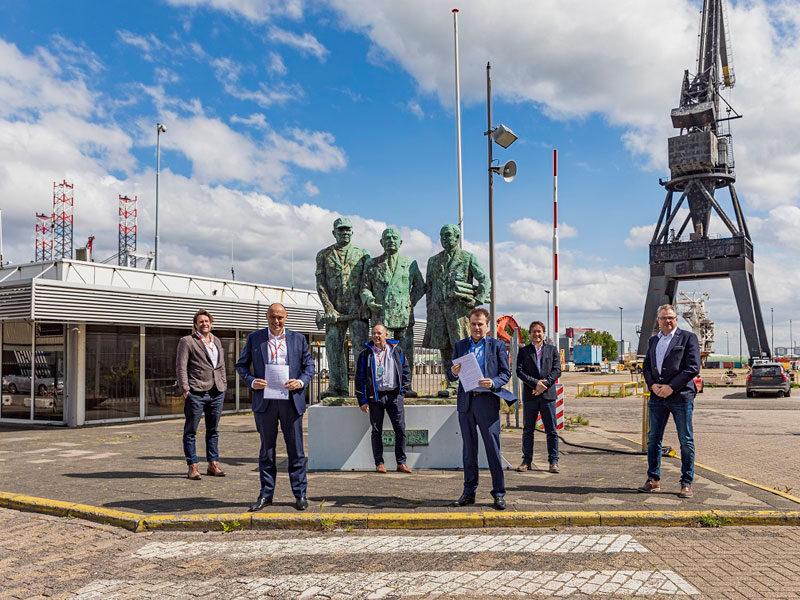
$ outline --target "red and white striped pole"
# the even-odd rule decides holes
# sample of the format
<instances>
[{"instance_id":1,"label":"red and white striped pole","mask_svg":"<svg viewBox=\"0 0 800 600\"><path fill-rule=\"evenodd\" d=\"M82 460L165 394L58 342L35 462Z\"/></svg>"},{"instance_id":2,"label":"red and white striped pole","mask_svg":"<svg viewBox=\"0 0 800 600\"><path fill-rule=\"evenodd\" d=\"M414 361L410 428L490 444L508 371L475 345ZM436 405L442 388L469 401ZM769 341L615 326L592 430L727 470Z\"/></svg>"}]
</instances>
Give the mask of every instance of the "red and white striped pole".
<instances>
[{"instance_id":1,"label":"red and white striped pole","mask_svg":"<svg viewBox=\"0 0 800 600\"><path fill-rule=\"evenodd\" d=\"M560 358L559 315L558 258L558 165L557 151L555 148L553 151L553 292L554 314L554 329L553 333L557 354ZM563 385L557 380L556 385L557 400L556 401L556 415L557 429L563 429L564 425L564 394Z\"/></svg>"}]
</instances>

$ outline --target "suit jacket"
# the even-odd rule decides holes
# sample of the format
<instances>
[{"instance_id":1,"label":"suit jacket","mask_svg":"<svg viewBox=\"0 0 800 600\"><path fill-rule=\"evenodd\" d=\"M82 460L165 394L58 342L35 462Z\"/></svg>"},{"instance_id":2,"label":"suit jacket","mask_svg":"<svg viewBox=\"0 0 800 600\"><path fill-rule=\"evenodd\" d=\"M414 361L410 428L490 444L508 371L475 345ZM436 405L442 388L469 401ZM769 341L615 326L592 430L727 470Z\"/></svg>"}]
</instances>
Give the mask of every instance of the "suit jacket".
<instances>
[{"instance_id":1,"label":"suit jacket","mask_svg":"<svg viewBox=\"0 0 800 600\"><path fill-rule=\"evenodd\" d=\"M207 391L215 387L221 392L225 391L227 386L227 378L225 364L225 354L219 338L211 334L212 340L218 351L217 367L213 366L203 341L199 339L195 334L181 337L178 344L176 362L176 373L179 389L183 394L191 390L198 391Z\"/></svg>"},{"instance_id":2,"label":"suit jacket","mask_svg":"<svg viewBox=\"0 0 800 600\"><path fill-rule=\"evenodd\" d=\"M562 373L560 359L556 347L545 342L542 347L541 362L541 370L537 367L536 352L535 346L531 343L519 349L517 357L516 368L517 375L523 384L522 396L524 401L540 398L549 401L557 400L555 383ZM534 391L540 379L548 387L540 396L534 396Z\"/></svg>"},{"instance_id":3,"label":"suit jacket","mask_svg":"<svg viewBox=\"0 0 800 600\"><path fill-rule=\"evenodd\" d=\"M303 414L306 408L305 391L309 384L314 373L314 365L306 338L300 333L285 329L290 379L297 379L303 382L304 387L289 392L290 399L294 404L299 414ZM269 338L268 327L248 334L245 346L235 366L238 374L248 387L252 387L253 380L257 378L264 379L265 373L265 365L269 358L268 340ZM252 407L254 412L265 412L271 400L264 397L263 390L252 389Z\"/></svg>"},{"instance_id":4,"label":"suit jacket","mask_svg":"<svg viewBox=\"0 0 800 600\"><path fill-rule=\"evenodd\" d=\"M472 308L488 301L490 290L490 278L472 253L456 248L450 257L445 250L429 258L426 273L426 287L427 323L424 337L423 346L430 348L442 348L470 336L467 316ZM475 304L468 304L456 297L456 281L471 283L476 280Z\"/></svg>"},{"instance_id":5,"label":"suit jacket","mask_svg":"<svg viewBox=\"0 0 800 600\"><path fill-rule=\"evenodd\" d=\"M385 395L385 391L376 393L377 387L377 375L375 363L374 343L370 341L358 356L356 361L355 388L356 397L360 404L365 404L369 402L381 402L380 393ZM392 349L391 354L395 369L395 375L398 387L398 397L403 398L411 383L411 369L396 340L386 340L386 344L391 345Z\"/></svg>"},{"instance_id":6,"label":"suit jacket","mask_svg":"<svg viewBox=\"0 0 800 600\"><path fill-rule=\"evenodd\" d=\"M484 351L484 376L493 380L493 388L485 390L498 399L502 398L512 405L517 399L514 395L503 387L509 380L511 376L508 353L504 341L486 336L486 347ZM471 395L463 387L459 382L457 401L457 412L468 412ZM470 350L471 337L457 341L454 346L452 358L455 359L466 355ZM458 378L449 369L446 374L446 378L452 382Z\"/></svg>"},{"instance_id":7,"label":"suit jacket","mask_svg":"<svg viewBox=\"0 0 800 600\"><path fill-rule=\"evenodd\" d=\"M649 390L656 383L669 385L675 392L662 400L668 401L692 401L697 393L693 378L699 374L701 362L700 358L699 343L696 335L692 332L676 329L663 360L661 372L657 372L656 347L659 340L658 335L654 335L649 339L648 350L643 361L643 375ZM651 399L660 399L657 395L652 394Z\"/></svg>"},{"instance_id":8,"label":"suit jacket","mask_svg":"<svg viewBox=\"0 0 800 600\"><path fill-rule=\"evenodd\" d=\"M404 256L397 255L394 271L389 268L388 257L385 253L368 261L364 270L363 287L360 298L366 303L370 299L383 306L380 311L372 313L372 323L383 323L389 330L407 327L414 323L413 308L425 292L425 283L416 261Z\"/></svg>"},{"instance_id":9,"label":"suit jacket","mask_svg":"<svg viewBox=\"0 0 800 600\"><path fill-rule=\"evenodd\" d=\"M316 258L316 269L315 274L318 294L325 312L335 310L342 315L355 314L361 319L369 319L369 312L362 304L360 296L362 289L364 267L369 259L369 253L365 250L350 244L345 251L338 251L335 244L318 251Z\"/></svg>"}]
</instances>

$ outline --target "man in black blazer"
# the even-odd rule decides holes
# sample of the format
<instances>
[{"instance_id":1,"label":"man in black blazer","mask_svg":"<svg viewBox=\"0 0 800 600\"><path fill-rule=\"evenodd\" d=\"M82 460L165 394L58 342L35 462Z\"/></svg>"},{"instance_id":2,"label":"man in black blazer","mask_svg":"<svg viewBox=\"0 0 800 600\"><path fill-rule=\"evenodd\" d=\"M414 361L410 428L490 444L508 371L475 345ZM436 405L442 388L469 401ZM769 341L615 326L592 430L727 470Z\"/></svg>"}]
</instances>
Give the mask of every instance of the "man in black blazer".
<instances>
[{"instance_id":1,"label":"man in black blazer","mask_svg":"<svg viewBox=\"0 0 800 600\"><path fill-rule=\"evenodd\" d=\"M492 480L491 494L494 499L494 507L500 511L506 508L504 479L500 449L500 398L512 403L517 399L502 387L509 381L511 374L506 346L502 341L488 336L489 314L485 308L474 308L469 314L470 337L457 341L454 345L452 359L457 359L471 352L475 355L484 376L478 383L480 388L467 392L459 382L457 401L457 408L462 439L462 454L464 470L464 486L462 496L451 505L459 507L474 503L479 478L478 459L478 440L476 429L480 433L486 452ZM456 381L461 370L461 364L453 364L446 374L448 381Z\"/></svg>"},{"instance_id":2,"label":"man in black blazer","mask_svg":"<svg viewBox=\"0 0 800 600\"><path fill-rule=\"evenodd\" d=\"M642 492L660 492L660 468L663 433L670 414L675 422L680 444L681 462L680 497L688 498L693 496L692 484L694 471L694 457L695 449L692 424L693 403L696 392L694 379L700 372L700 358L699 343L696 334L677 328L677 310L670 303L659 307L657 314L660 331L650 338L647 353L643 361L643 375L650 393L649 409L648 462L647 482L638 489Z\"/></svg>"},{"instance_id":3,"label":"man in black blazer","mask_svg":"<svg viewBox=\"0 0 800 600\"><path fill-rule=\"evenodd\" d=\"M237 372L243 381L253 389L252 406L256 426L261 438L259 457L260 493L256 502L250 507L250 511L257 511L272 504L277 470L275 458L278 423L280 423L287 451L289 476L297 510L305 510L308 506L306 495L307 484L306 461L303 446L302 420L306 407L304 389L310 382L314 372L314 365L306 338L301 334L284 328L288 312L281 303L273 303L267 311L268 327L250 334L236 366ZM289 380L282 382L289 395L287 399L264 398L264 390L268 384L265 378L266 364L289 365Z\"/></svg>"},{"instance_id":4,"label":"man in black blazer","mask_svg":"<svg viewBox=\"0 0 800 600\"><path fill-rule=\"evenodd\" d=\"M557 350L554 346L544 343L545 327L541 321L533 321L529 328L531 343L518 351L516 366L516 372L523 385L522 399L523 407L522 463L516 468L520 473L531 469L533 454L534 430L540 413L546 434L549 468L550 473L559 473L558 435L556 428L556 392L555 383L561 375L561 365Z\"/></svg>"}]
</instances>

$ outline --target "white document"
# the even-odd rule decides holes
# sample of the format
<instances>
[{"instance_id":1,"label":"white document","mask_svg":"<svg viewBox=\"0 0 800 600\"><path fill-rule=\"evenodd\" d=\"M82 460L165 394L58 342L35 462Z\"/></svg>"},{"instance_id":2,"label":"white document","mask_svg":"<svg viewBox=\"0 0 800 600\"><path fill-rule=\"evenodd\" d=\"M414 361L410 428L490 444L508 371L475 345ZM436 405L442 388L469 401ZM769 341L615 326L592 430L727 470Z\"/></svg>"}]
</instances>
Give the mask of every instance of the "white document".
<instances>
[{"instance_id":1,"label":"white document","mask_svg":"<svg viewBox=\"0 0 800 600\"><path fill-rule=\"evenodd\" d=\"M461 368L458 376L461 384L465 391L469 392L480 387L478 383L480 379L485 379L478 362L475 356L472 352L468 352L467 354L459 358L453 359L453 364L460 364Z\"/></svg>"},{"instance_id":2,"label":"white document","mask_svg":"<svg viewBox=\"0 0 800 600\"><path fill-rule=\"evenodd\" d=\"M268 364L265 365L265 378L267 382L267 387L263 390L264 394L264 398L273 399L289 399L289 390L285 389L285 383L290 379L289 374L289 365L281 364Z\"/></svg>"}]
</instances>

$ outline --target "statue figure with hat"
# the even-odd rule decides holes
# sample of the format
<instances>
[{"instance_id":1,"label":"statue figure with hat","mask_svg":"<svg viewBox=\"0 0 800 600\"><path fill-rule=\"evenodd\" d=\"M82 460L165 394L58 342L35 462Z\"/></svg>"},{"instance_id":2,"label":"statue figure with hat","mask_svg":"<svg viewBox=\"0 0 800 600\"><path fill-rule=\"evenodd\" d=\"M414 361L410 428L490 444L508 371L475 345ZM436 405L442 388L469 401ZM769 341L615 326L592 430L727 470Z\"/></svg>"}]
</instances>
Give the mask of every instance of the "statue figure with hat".
<instances>
[{"instance_id":1,"label":"statue figure with hat","mask_svg":"<svg viewBox=\"0 0 800 600\"><path fill-rule=\"evenodd\" d=\"M325 313L317 317L317 326L326 330L325 345L330 377L328 389L322 392L321 397L348 396L348 356L346 335L349 328L351 341L356 354L361 351L369 338L369 310L363 305L361 297L364 269L369 257L368 251L351 244L352 225L349 219L341 217L334 220L332 232L336 242L318 252L316 258L316 280L317 290Z\"/></svg>"},{"instance_id":2,"label":"statue figure with hat","mask_svg":"<svg viewBox=\"0 0 800 600\"><path fill-rule=\"evenodd\" d=\"M398 254L402 243L401 234L396 227L388 227L382 232L381 241L384 253L377 257L370 259L365 268L363 286L361 297L364 303L371 311L372 325L383 324L391 338L397 340L404 356L411 367L412 377L414 365L414 338L413 331L414 319L413 308L425 293L425 283L416 260ZM416 397L417 393L408 388L405 392L405 397Z\"/></svg>"},{"instance_id":3,"label":"statue figure with hat","mask_svg":"<svg viewBox=\"0 0 800 600\"><path fill-rule=\"evenodd\" d=\"M458 226L449 224L442 227L440 231L440 240L443 250L429 259L426 274L426 288L427 320L423 347L440 349L444 374L452 367L453 346L458 341L470 337L468 315L472 309L488 302L491 284L488 276L475 255L459 248L460 232ZM438 392L441 395L452 395L456 393L458 383L449 384L447 390Z\"/></svg>"}]
</instances>

